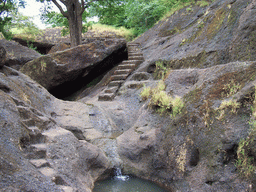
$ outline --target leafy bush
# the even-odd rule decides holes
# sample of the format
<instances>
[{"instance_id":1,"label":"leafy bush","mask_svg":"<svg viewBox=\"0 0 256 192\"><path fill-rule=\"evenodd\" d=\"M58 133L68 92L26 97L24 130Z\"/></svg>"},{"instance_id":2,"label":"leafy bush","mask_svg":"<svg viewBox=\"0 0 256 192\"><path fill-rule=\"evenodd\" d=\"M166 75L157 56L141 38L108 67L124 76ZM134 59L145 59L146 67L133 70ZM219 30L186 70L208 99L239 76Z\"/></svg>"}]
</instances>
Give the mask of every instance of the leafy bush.
<instances>
[{"instance_id":1,"label":"leafy bush","mask_svg":"<svg viewBox=\"0 0 256 192\"><path fill-rule=\"evenodd\" d=\"M175 116L181 113L184 106L184 102L182 101L181 97L177 97L179 96L175 97L175 98L171 100L172 108L172 112L171 116L173 117L177 117Z\"/></svg>"},{"instance_id":2,"label":"leafy bush","mask_svg":"<svg viewBox=\"0 0 256 192\"><path fill-rule=\"evenodd\" d=\"M164 91L166 86L165 85L163 81L161 80L156 87L152 89L149 87L145 87L142 91L140 95L144 101L150 98L149 106L156 108L156 111L161 114L163 114L171 111L171 117L177 117L175 116L181 113L184 106L184 104L181 98L179 97L172 97L170 96Z\"/></svg>"},{"instance_id":3,"label":"leafy bush","mask_svg":"<svg viewBox=\"0 0 256 192\"><path fill-rule=\"evenodd\" d=\"M142 100L146 100L150 97L151 93L151 88L149 87L145 87L140 94L140 95L142 99Z\"/></svg>"},{"instance_id":4,"label":"leafy bush","mask_svg":"<svg viewBox=\"0 0 256 192\"><path fill-rule=\"evenodd\" d=\"M168 68L165 66L163 61L158 61L155 63L156 67L154 74L154 78L159 79L164 79L164 78L168 71Z\"/></svg>"}]
</instances>

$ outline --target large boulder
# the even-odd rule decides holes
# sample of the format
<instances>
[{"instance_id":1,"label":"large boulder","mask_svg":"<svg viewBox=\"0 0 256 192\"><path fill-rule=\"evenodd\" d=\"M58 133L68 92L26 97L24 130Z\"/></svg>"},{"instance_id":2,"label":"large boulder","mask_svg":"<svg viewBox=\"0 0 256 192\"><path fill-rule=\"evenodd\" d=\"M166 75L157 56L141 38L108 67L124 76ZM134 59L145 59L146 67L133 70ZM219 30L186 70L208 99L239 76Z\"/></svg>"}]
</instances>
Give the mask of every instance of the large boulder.
<instances>
[{"instance_id":1,"label":"large boulder","mask_svg":"<svg viewBox=\"0 0 256 192\"><path fill-rule=\"evenodd\" d=\"M51 90L58 87L58 86L62 86L63 90L72 89L68 91L70 91L82 83L84 83L86 78L94 78L108 68L116 64L121 61L125 57L125 53L126 41L123 39L107 39L104 41L95 41L91 43L82 45L60 52L58 52L44 56L27 63L26 65L22 67L21 72L29 76L40 84L48 90ZM74 82L70 85L69 82Z\"/></svg>"},{"instance_id":2,"label":"large boulder","mask_svg":"<svg viewBox=\"0 0 256 192\"><path fill-rule=\"evenodd\" d=\"M9 41L4 39L0 39L0 44L6 51L6 58L5 65L13 68L17 70L18 70L26 63L41 56L41 54L40 54L34 50L27 47L23 46L18 43L14 41Z\"/></svg>"}]
</instances>

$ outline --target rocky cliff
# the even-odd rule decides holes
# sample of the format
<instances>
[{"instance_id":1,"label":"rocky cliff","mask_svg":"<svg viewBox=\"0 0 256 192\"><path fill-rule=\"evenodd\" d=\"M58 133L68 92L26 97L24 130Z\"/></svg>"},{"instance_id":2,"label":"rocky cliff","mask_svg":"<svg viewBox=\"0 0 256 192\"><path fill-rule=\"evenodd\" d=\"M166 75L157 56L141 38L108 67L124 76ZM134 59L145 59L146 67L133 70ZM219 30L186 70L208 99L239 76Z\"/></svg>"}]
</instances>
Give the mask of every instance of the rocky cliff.
<instances>
[{"instance_id":1,"label":"rocky cliff","mask_svg":"<svg viewBox=\"0 0 256 192\"><path fill-rule=\"evenodd\" d=\"M135 70L125 77L115 90L115 97L107 101L99 100L100 90L106 90L106 82L114 81L122 63L108 73L95 88L90 89L90 94L84 97L82 93L77 101L65 101L54 98L46 89L23 74L5 66L1 68L0 88L1 100L1 138L0 185L3 191L57 191L61 189L65 191L91 191L94 182L111 174L111 170L120 167L125 174L130 174L156 182L171 191L255 191L255 113L255 85L256 81L255 44L255 0L217 0L208 6L200 6L200 3L183 8L160 22L133 42L141 47L137 52L143 53L144 61ZM130 59L128 54L129 65L134 65L135 59Z\"/></svg>"}]
</instances>

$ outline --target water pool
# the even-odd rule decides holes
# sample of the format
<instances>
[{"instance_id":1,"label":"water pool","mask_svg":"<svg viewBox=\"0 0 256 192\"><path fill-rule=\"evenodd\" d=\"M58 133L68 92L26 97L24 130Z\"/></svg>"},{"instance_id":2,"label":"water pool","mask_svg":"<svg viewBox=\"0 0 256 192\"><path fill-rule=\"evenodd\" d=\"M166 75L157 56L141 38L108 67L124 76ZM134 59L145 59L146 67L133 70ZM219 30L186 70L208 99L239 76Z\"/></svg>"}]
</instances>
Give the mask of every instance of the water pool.
<instances>
[{"instance_id":1,"label":"water pool","mask_svg":"<svg viewBox=\"0 0 256 192\"><path fill-rule=\"evenodd\" d=\"M94 187L93 192L168 192L168 191L149 181L133 177L125 176L115 176L115 177L107 179L107 180L96 182Z\"/></svg>"}]
</instances>

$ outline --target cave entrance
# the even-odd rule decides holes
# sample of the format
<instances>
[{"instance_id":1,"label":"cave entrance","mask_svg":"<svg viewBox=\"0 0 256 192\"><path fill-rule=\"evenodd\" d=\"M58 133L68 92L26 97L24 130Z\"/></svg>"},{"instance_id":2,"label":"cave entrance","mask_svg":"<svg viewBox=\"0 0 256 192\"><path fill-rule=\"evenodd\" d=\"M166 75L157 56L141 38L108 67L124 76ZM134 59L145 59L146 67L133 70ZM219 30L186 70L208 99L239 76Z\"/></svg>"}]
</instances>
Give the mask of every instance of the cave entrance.
<instances>
[{"instance_id":1,"label":"cave entrance","mask_svg":"<svg viewBox=\"0 0 256 192\"><path fill-rule=\"evenodd\" d=\"M85 76L79 75L81 76L75 77L77 78L72 81L68 81L48 91L57 98L64 100L70 100L68 101L76 100L77 96L82 92L94 86L100 82L107 73L124 60L128 60L128 53L126 47L124 47L120 49L115 51L110 55L90 69L88 74ZM83 95L83 97L85 96L87 95Z\"/></svg>"}]
</instances>

